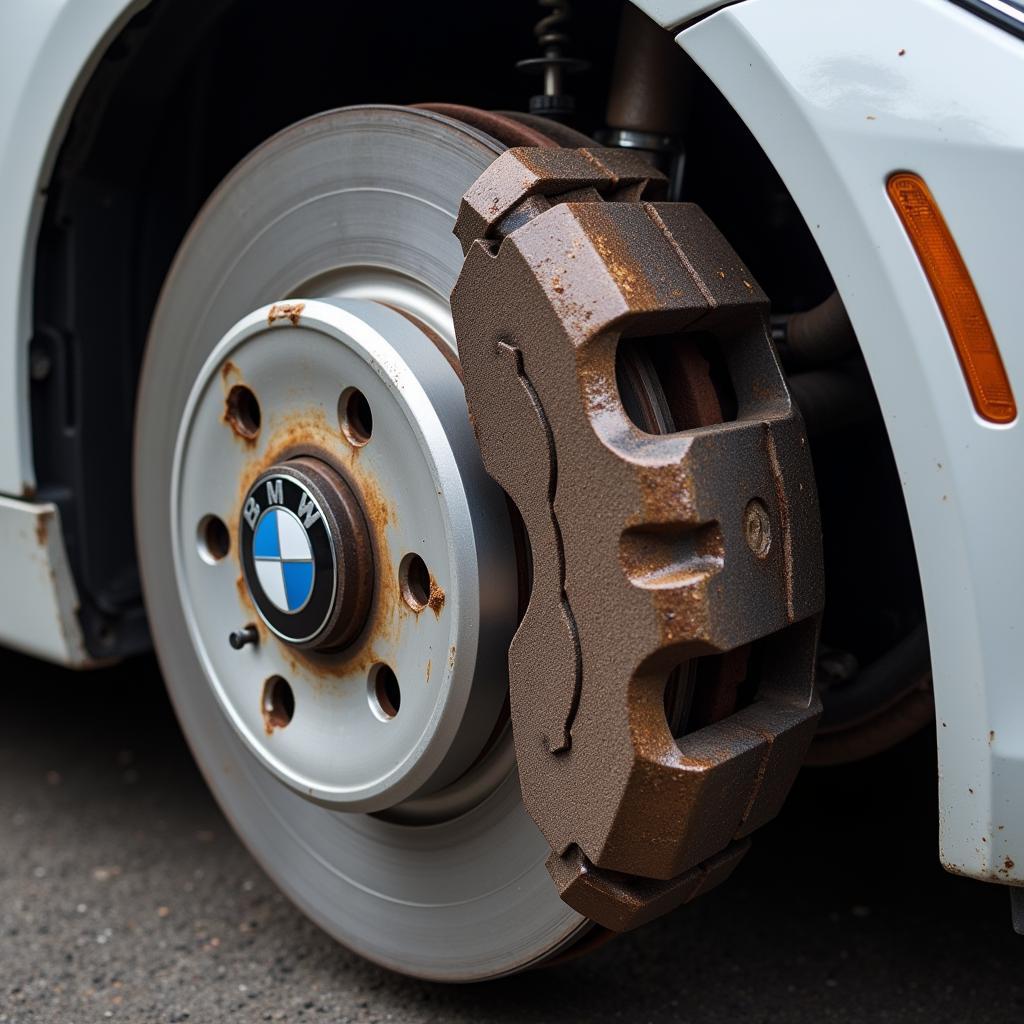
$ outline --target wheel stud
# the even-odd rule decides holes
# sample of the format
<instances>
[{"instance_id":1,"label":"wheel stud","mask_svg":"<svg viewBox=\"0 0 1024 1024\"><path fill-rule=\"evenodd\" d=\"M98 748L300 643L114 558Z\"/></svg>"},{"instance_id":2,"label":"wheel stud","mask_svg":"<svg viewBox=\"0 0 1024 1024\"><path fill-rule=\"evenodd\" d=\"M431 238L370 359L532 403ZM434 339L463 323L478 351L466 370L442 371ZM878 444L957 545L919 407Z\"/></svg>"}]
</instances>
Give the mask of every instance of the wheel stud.
<instances>
[{"instance_id":1,"label":"wheel stud","mask_svg":"<svg viewBox=\"0 0 1024 1024\"><path fill-rule=\"evenodd\" d=\"M231 632L228 639L231 647L236 650L240 650L250 644L254 645L258 643L258 632L256 627L250 624L239 630Z\"/></svg>"}]
</instances>

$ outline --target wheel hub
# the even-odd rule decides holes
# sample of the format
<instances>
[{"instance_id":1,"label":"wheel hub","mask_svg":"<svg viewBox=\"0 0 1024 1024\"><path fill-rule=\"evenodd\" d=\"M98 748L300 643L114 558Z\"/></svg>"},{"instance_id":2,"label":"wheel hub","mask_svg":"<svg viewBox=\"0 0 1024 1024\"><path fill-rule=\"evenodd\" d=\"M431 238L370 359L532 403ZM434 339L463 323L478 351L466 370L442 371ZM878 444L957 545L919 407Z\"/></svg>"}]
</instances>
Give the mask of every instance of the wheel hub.
<instances>
[{"instance_id":1,"label":"wheel hub","mask_svg":"<svg viewBox=\"0 0 1024 1024\"><path fill-rule=\"evenodd\" d=\"M183 595L192 609L195 641L211 662L217 699L251 752L284 782L308 798L345 810L382 810L449 784L478 757L500 714L506 683L501 654L514 625L515 573L509 522L500 494L481 469L456 369L427 328L381 304L365 300L306 301L256 310L225 333L196 383L179 440L177 508ZM230 553L218 558L204 524L237 522ZM239 622L257 629L256 642L239 651L230 639Z\"/></svg>"}]
</instances>

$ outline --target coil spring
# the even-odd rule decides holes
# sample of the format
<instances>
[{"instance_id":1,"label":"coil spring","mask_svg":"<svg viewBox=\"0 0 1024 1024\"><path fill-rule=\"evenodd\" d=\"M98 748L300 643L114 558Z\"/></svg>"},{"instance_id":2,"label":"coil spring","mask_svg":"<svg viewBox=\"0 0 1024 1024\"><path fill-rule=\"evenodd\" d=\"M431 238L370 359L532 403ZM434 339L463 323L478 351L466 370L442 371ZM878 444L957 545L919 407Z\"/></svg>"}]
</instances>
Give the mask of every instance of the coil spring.
<instances>
[{"instance_id":1,"label":"coil spring","mask_svg":"<svg viewBox=\"0 0 1024 1024\"><path fill-rule=\"evenodd\" d=\"M571 18L570 0L537 0L540 7L552 9L550 13L541 18L534 27L534 34L541 48L547 50L552 48L561 49L570 39L563 27Z\"/></svg>"}]
</instances>

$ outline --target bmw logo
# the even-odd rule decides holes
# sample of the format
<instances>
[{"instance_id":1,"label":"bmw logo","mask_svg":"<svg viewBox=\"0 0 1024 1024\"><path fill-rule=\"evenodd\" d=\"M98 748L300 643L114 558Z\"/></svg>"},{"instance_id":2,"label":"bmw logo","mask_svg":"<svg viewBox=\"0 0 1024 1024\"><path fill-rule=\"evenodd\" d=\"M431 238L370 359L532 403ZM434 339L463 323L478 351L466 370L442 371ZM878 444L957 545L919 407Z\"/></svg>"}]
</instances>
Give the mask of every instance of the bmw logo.
<instances>
[{"instance_id":1,"label":"bmw logo","mask_svg":"<svg viewBox=\"0 0 1024 1024\"><path fill-rule=\"evenodd\" d=\"M316 575L312 544L308 534L309 527L290 509L281 506L268 508L262 512L255 528L252 547L256 576L265 595L278 610L293 616L305 608L312 593ZM307 497L306 504L315 522L322 515ZM279 478L266 484L268 491L276 485L283 489L284 481Z\"/></svg>"},{"instance_id":2,"label":"bmw logo","mask_svg":"<svg viewBox=\"0 0 1024 1024\"><path fill-rule=\"evenodd\" d=\"M296 458L267 470L247 493L241 512L239 536L244 578L256 610L269 628L282 639L297 646L337 647L354 637L365 620L372 588L372 557L364 517L351 489L331 467L316 458Z\"/></svg>"}]
</instances>

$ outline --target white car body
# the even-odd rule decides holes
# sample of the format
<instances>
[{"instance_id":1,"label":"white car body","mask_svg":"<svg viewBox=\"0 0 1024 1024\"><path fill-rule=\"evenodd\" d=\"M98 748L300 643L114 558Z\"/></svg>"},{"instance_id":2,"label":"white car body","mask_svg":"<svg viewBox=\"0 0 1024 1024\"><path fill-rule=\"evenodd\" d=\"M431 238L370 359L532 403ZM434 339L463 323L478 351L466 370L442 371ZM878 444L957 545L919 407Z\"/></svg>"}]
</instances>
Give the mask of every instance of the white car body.
<instances>
[{"instance_id":1,"label":"white car body","mask_svg":"<svg viewBox=\"0 0 1024 1024\"><path fill-rule=\"evenodd\" d=\"M1018 522L1024 498L1024 435L1019 421L999 427L977 416L936 300L884 187L893 170L914 170L929 184L960 248L995 333L1012 386L1024 395L1024 339L1020 325L1020 241L1024 236L1024 117L1024 41L948 0L749 0L731 4L685 0L648 0L636 4L667 28L679 28L678 41L732 104L768 155L811 229L853 322L879 398L900 473L922 578L933 664L940 771L940 856L947 869L980 879L1024 886L1024 695L1017 646L1024 634L1024 607L1016 588L1024 563L1024 536ZM50 172L78 96L106 45L144 2L119 0L8 0L0 10L0 35L11 42L0 67L0 520L0 559L8 580L0 600L0 642L70 666L90 663L75 615L75 589L54 506L36 503L28 391L34 255ZM885 586L885 566L869 566L880 586Z\"/></svg>"}]
</instances>

